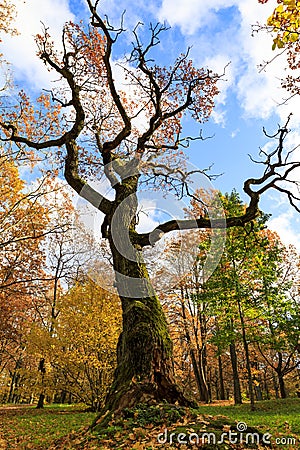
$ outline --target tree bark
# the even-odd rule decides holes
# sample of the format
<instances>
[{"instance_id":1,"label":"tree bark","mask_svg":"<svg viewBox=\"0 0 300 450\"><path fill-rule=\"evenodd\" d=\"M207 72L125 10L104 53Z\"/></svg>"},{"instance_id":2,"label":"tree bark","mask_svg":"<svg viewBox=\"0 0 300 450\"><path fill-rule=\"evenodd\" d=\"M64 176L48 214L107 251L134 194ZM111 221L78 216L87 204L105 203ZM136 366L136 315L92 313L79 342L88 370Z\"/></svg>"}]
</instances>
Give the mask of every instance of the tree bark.
<instances>
[{"instance_id":1,"label":"tree bark","mask_svg":"<svg viewBox=\"0 0 300 450\"><path fill-rule=\"evenodd\" d=\"M219 382L220 396L220 400L225 400L225 392L224 383L223 370L222 359L221 355L218 355L218 366Z\"/></svg>"},{"instance_id":2,"label":"tree bark","mask_svg":"<svg viewBox=\"0 0 300 450\"><path fill-rule=\"evenodd\" d=\"M274 373L272 378L273 380L273 384L275 392L275 398L278 399L279 399L279 389L276 378L275 374Z\"/></svg>"},{"instance_id":3,"label":"tree bark","mask_svg":"<svg viewBox=\"0 0 300 450\"><path fill-rule=\"evenodd\" d=\"M7 402L10 403L17 403L15 402L16 396L16 390L18 386L20 378L19 369L21 368L22 364L22 357L20 357L16 362L15 367L11 375L11 380L9 392Z\"/></svg>"},{"instance_id":4,"label":"tree bark","mask_svg":"<svg viewBox=\"0 0 300 450\"><path fill-rule=\"evenodd\" d=\"M41 372L41 388L42 390L40 394L39 395L38 404L37 402L37 409L41 409L44 407L45 393L44 395L45 385L44 387L45 375L46 371L45 364L45 359L43 358L41 358L39 362L38 370Z\"/></svg>"},{"instance_id":5,"label":"tree bark","mask_svg":"<svg viewBox=\"0 0 300 450\"><path fill-rule=\"evenodd\" d=\"M255 405L254 392L252 375L250 357L249 350L249 346L247 340L245 323L243 313L242 311L240 299L238 297L237 302L238 300L238 306L240 319L242 330L242 335L244 350L245 351L246 365L248 381L249 395L251 407L251 410L254 411L255 409Z\"/></svg>"},{"instance_id":6,"label":"tree bark","mask_svg":"<svg viewBox=\"0 0 300 450\"><path fill-rule=\"evenodd\" d=\"M173 359L173 349L166 319L161 304L152 287L141 251L133 246L122 250L122 245L126 235L126 214L118 224L118 229L108 237L112 253L115 272L116 284L122 304L123 320L123 329L119 339L117 351L117 368L115 372L114 380L106 399L105 408L116 412L126 407L132 407L139 403L156 402L165 401L188 406L195 403L186 398L175 383Z\"/></svg>"},{"instance_id":7,"label":"tree bark","mask_svg":"<svg viewBox=\"0 0 300 450\"><path fill-rule=\"evenodd\" d=\"M38 399L37 407L35 408L40 409L44 408L44 404L45 396L42 392L39 396L39 401Z\"/></svg>"},{"instance_id":8,"label":"tree bark","mask_svg":"<svg viewBox=\"0 0 300 450\"><path fill-rule=\"evenodd\" d=\"M283 399L287 397L286 391L285 387L284 378L282 374L278 374L278 378L280 393L281 398Z\"/></svg>"},{"instance_id":9,"label":"tree bark","mask_svg":"<svg viewBox=\"0 0 300 450\"><path fill-rule=\"evenodd\" d=\"M269 400L270 398L269 387L267 377L267 371L268 370L264 369L264 388L266 395L266 399Z\"/></svg>"},{"instance_id":10,"label":"tree bark","mask_svg":"<svg viewBox=\"0 0 300 450\"><path fill-rule=\"evenodd\" d=\"M278 352L278 365L276 369L275 368L278 377L279 389L280 393L280 397L284 399L285 398L287 397L285 386L284 377L284 373L282 369L283 363L283 357L281 352Z\"/></svg>"}]
</instances>

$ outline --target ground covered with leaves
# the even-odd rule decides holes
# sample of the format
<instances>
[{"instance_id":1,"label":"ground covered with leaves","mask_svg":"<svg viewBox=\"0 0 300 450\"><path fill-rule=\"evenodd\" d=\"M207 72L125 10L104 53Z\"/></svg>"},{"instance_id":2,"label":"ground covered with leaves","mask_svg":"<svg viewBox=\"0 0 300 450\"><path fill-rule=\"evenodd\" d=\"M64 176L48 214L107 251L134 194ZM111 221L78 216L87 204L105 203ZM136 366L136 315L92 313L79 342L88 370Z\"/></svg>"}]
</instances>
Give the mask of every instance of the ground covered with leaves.
<instances>
[{"instance_id":1,"label":"ground covered with leaves","mask_svg":"<svg viewBox=\"0 0 300 450\"><path fill-rule=\"evenodd\" d=\"M253 414L247 404L240 407L229 405L218 405L202 406L197 409L191 409L167 404L153 405L144 405L131 409L125 409L119 417L107 417L104 421L97 418L95 413L84 412L82 408L71 406L46 407L43 411L27 406L18 407L8 406L0 407L0 450L15 449L21 450L32 449L42 450L93 449L110 450L108 449L149 450L158 448L169 449L193 449L200 448L204 450L213 449L281 448L296 449L300 448L299 434L300 420L300 399L288 399L284 401L259 402L257 409ZM96 424L93 430L88 427L94 419Z\"/></svg>"},{"instance_id":2,"label":"ground covered with leaves","mask_svg":"<svg viewBox=\"0 0 300 450\"><path fill-rule=\"evenodd\" d=\"M59 438L70 433L80 430L83 426L88 427L95 417L95 413L85 412L84 407L69 405L60 405L42 408L37 410L35 406L27 405L20 405L16 406L8 405L4 405L0 407L0 450L13 449L17 450L34 449L48 449L53 442Z\"/></svg>"}]
</instances>

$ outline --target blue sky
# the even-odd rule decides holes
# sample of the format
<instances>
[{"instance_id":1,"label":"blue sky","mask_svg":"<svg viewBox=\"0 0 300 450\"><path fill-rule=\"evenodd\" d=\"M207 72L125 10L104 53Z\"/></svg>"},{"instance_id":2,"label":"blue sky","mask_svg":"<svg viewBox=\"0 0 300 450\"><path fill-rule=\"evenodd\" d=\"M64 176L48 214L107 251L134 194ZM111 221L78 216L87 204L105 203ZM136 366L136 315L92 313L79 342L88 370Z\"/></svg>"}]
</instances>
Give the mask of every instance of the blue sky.
<instances>
[{"instance_id":1,"label":"blue sky","mask_svg":"<svg viewBox=\"0 0 300 450\"><path fill-rule=\"evenodd\" d=\"M149 22L165 21L172 27L163 37L162 43L155 51L160 64L168 64L190 45L192 58L198 66L206 66L220 72L227 66L224 81L219 85L221 92L216 102L216 108L209 122L201 125L203 136L214 136L202 142L195 141L187 153L191 163L200 168L204 168L214 163L212 172L222 174L212 185L223 191L230 191L234 188L241 193L243 182L246 178L258 175L260 167L250 162L248 154L257 157L259 145L261 148L268 142L262 131L263 126L272 133L276 130L278 123L284 124L289 113L293 111L292 127L294 131L290 134L288 144L292 147L300 144L300 98L294 98L289 104L279 107L286 94L280 87L280 78L286 74L284 57L278 58L265 71L259 72L257 65L275 56L271 49L272 37L262 33L251 37L251 26L258 21L264 23L276 4L276 0L271 0L265 5L258 4L256 0L173 0L149 1L141 3L137 0L102 0L100 9L110 17L111 23L118 24L121 12L126 9L125 28L130 31L138 21ZM47 25L55 41L60 42L61 31L64 21L71 20L87 19L89 15L84 0L25 0L16 0L18 15L15 23L21 35L14 37L4 37L3 50L4 56L11 62L16 81L21 86L29 89L33 92L49 86L51 76L40 61L36 58L33 35L41 30L41 21ZM261 206L264 211L272 214L270 227L277 230L286 243L295 243L300 250L300 232L299 215L288 205L287 200L275 192L269 192L262 200ZM122 37L118 50L114 55L117 59L130 49L131 37L129 33ZM187 121L186 126L187 134L192 130L197 130Z\"/></svg>"}]
</instances>

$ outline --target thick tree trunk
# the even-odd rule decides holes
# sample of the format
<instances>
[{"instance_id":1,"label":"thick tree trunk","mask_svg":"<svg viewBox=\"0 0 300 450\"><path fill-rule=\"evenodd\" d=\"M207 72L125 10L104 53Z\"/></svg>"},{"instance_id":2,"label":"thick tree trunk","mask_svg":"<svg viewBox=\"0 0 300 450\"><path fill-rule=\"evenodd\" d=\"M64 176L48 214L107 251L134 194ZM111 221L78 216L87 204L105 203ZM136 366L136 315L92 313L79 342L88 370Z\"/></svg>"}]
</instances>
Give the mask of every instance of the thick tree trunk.
<instances>
[{"instance_id":1,"label":"thick tree trunk","mask_svg":"<svg viewBox=\"0 0 300 450\"><path fill-rule=\"evenodd\" d=\"M145 264L142 259L141 251L131 249L134 254L131 258L125 257L117 250L115 241L110 240L113 257L117 288L122 302L123 322L123 329L118 342L117 359L117 366L113 384L106 399L106 409L116 411L141 403L157 401L177 402L182 405L192 405L191 401L186 398L175 383L174 374L172 343L169 334L167 322L160 301L154 292L150 282Z\"/></svg>"},{"instance_id":2,"label":"thick tree trunk","mask_svg":"<svg viewBox=\"0 0 300 450\"><path fill-rule=\"evenodd\" d=\"M36 408L38 409L42 409L44 406L45 395L42 393L40 393L38 401Z\"/></svg>"},{"instance_id":3,"label":"thick tree trunk","mask_svg":"<svg viewBox=\"0 0 300 450\"><path fill-rule=\"evenodd\" d=\"M176 384L174 376L173 350L166 319L161 304L152 287L142 253L142 249L132 243L130 237L135 234L136 218L138 203L136 193L139 175L132 175L128 177L127 172L134 173L134 167L123 168L124 174L123 180L114 187L116 196L111 211L107 214L101 227L102 235L108 239L112 255L116 286L122 303L123 328L119 339L117 351L117 365L112 386L106 398L104 410L117 412L140 403L166 401L172 403L177 402L182 405L196 405L185 397Z\"/></svg>"}]
</instances>

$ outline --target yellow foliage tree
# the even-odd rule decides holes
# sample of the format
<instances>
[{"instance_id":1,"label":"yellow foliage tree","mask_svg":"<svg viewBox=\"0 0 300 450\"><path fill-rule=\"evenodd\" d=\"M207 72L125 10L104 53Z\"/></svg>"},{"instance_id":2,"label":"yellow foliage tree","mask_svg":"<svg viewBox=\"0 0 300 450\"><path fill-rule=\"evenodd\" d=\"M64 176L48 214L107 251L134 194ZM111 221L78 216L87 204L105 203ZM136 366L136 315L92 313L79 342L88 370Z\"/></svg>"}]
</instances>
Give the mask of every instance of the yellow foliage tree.
<instances>
[{"instance_id":1,"label":"yellow foliage tree","mask_svg":"<svg viewBox=\"0 0 300 450\"><path fill-rule=\"evenodd\" d=\"M278 6L274 10L272 14L267 21L267 25L272 28L276 35L273 42L273 49L278 48L283 48L286 44L298 42L300 34L300 1L292 0L278 0Z\"/></svg>"},{"instance_id":2,"label":"yellow foliage tree","mask_svg":"<svg viewBox=\"0 0 300 450\"><path fill-rule=\"evenodd\" d=\"M121 310L118 296L106 292L94 281L89 279L81 283L77 282L75 286L65 295L60 297L58 308L60 312L54 324L52 336L43 326L34 325L29 338L30 351L35 359L44 358L47 365L45 373L47 379L44 383L47 387L46 396L61 401L65 399L66 395L74 401L85 403L94 410L99 409L103 404L108 389L111 385L116 364L116 348L121 326ZM40 389L40 375L36 372L28 376L27 385L38 394Z\"/></svg>"}]
</instances>

